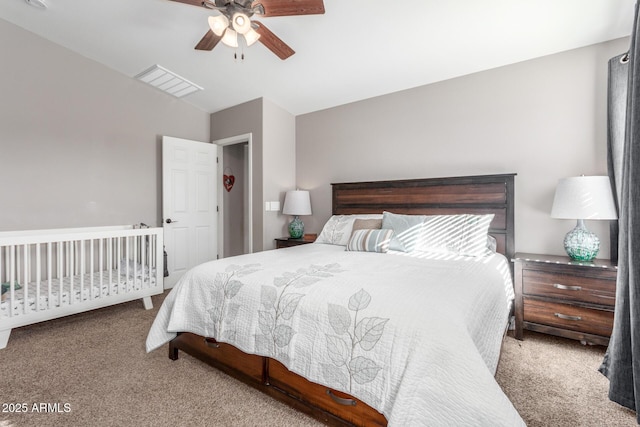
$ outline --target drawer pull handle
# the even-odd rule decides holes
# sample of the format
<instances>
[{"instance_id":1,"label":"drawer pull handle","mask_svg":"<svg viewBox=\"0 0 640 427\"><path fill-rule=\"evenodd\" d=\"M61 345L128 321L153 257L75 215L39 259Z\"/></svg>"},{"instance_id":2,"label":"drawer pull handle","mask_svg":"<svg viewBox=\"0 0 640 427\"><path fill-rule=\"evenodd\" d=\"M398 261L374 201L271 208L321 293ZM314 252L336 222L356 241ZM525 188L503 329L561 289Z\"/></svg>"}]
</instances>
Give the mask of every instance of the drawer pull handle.
<instances>
[{"instance_id":1,"label":"drawer pull handle","mask_svg":"<svg viewBox=\"0 0 640 427\"><path fill-rule=\"evenodd\" d=\"M579 321L582 320L581 316L576 316L566 315L559 313L555 313L554 315L559 318L565 320Z\"/></svg>"},{"instance_id":2,"label":"drawer pull handle","mask_svg":"<svg viewBox=\"0 0 640 427\"><path fill-rule=\"evenodd\" d=\"M355 406L357 402L353 399L349 399L341 398L337 396L329 389L326 389L326 394L330 396L336 403L347 406Z\"/></svg>"},{"instance_id":3,"label":"drawer pull handle","mask_svg":"<svg viewBox=\"0 0 640 427\"><path fill-rule=\"evenodd\" d=\"M204 341L206 345L210 348L219 348L219 344L212 338L204 338Z\"/></svg>"},{"instance_id":4,"label":"drawer pull handle","mask_svg":"<svg viewBox=\"0 0 640 427\"><path fill-rule=\"evenodd\" d=\"M554 282L553 287L557 289L564 290L578 291L582 290L582 287L580 286L570 286L557 283L555 283Z\"/></svg>"}]
</instances>

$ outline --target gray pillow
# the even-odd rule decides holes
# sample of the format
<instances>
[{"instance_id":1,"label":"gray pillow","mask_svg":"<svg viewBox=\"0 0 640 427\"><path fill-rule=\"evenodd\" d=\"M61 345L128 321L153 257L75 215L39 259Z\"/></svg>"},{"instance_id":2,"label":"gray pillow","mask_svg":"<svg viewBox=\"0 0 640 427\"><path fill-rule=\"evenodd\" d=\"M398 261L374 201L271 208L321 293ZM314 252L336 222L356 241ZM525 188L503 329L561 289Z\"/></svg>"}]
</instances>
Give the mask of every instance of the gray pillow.
<instances>
[{"instance_id":1,"label":"gray pillow","mask_svg":"<svg viewBox=\"0 0 640 427\"><path fill-rule=\"evenodd\" d=\"M425 215L404 215L391 213L384 211L382 221L382 229L389 229L393 230L393 235L389 244L389 249L398 251L409 252L414 250L422 231L423 224L426 217Z\"/></svg>"}]
</instances>

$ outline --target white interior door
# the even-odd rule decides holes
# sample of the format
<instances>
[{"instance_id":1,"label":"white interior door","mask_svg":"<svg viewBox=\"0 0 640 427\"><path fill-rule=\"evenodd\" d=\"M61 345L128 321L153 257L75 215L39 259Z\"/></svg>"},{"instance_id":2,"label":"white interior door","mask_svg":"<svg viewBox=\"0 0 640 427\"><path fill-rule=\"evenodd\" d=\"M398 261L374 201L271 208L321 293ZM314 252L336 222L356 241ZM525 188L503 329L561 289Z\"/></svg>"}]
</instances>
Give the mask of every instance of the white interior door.
<instances>
[{"instance_id":1,"label":"white interior door","mask_svg":"<svg viewBox=\"0 0 640 427\"><path fill-rule=\"evenodd\" d=\"M185 272L196 265L217 258L217 167L216 160L217 146L214 144L163 136L163 220L165 248L168 256L167 263L169 275L164 282L166 288L171 288Z\"/></svg>"}]
</instances>

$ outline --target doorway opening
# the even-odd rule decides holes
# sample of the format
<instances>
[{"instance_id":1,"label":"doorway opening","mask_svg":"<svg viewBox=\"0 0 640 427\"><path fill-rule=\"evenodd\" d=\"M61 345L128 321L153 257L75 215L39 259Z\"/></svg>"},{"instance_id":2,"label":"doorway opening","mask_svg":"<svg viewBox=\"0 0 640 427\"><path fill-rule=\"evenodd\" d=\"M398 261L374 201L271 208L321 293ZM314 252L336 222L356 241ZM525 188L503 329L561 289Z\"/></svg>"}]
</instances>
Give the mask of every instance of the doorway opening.
<instances>
[{"instance_id":1,"label":"doorway opening","mask_svg":"<svg viewBox=\"0 0 640 427\"><path fill-rule=\"evenodd\" d=\"M251 149L251 134L246 134L212 142L218 146L218 169L219 181L221 188L219 194L219 240L220 258L252 253L252 209L251 196L252 192Z\"/></svg>"}]
</instances>

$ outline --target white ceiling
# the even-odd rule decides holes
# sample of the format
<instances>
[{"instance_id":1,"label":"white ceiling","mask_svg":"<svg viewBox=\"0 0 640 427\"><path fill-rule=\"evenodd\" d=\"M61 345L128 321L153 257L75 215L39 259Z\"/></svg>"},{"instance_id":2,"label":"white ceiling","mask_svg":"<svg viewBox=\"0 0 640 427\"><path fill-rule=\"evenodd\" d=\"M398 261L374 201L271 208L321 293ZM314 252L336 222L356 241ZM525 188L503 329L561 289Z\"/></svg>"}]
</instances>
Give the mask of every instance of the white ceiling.
<instances>
[{"instance_id":1,"label":"white ceiling","mask_svg":"<svg viewBox=\"0 0 640 427\"><path fill-rule=\"evenodd\" d=\"M631 33L635 0L403 0L324 0L326 14L320 15L262 18L263 23L297 52L284 62L259 43L244 49L245 60L236 62L233 57L234 50L220 43L212 52L192 49L208 29L207 18L213 11L167 0L44 0L49 7L45 10L38 9L21 0L0 0L0 17L69 49L131 77L157 63L203 87L203 91L186 96L184 100L208 112L213 112L257 98L264 97L297 115L505 65L625 36Z\"/></svg>"}]
</instances>

